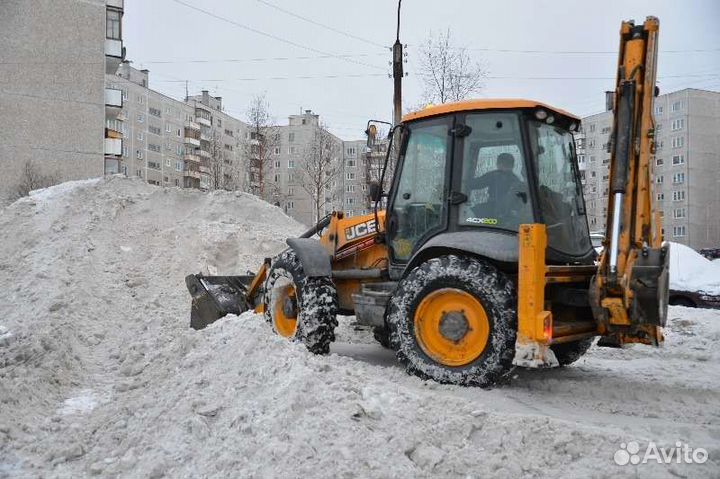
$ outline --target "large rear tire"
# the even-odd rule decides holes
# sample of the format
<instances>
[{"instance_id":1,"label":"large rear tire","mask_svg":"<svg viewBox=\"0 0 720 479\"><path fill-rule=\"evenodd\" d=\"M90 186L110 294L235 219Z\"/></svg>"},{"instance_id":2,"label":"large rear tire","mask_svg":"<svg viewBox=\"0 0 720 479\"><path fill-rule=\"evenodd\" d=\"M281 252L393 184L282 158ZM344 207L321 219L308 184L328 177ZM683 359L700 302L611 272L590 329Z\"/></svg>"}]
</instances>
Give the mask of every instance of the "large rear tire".
<instances>
[{"instance_id":1,"label":"large rear tire","mask_svg":"<svg viewBox=\"0 0 720 479\"><path fill-rule=\"evenodd\" d=\"M492 264L474 258L449 255L429 260L413 269L400 283L389 305L387 320L390 336L390 344L408 372L424 378L444 383L486 387L496 383L511 371L517 328L516 291L512 282Z\"/></svg>"},{"instance_id":2,"label":"large rear tire","mask_svg":"<svg viewBox=\"0 0 720 479\"><path fill-rule=\"evenodd\" d=\"M279 255L272 263L265 285L265 317L272 325L275 332L284 337L304 343L309 351L316 354L328 354L331 343L335 340L334 330L337 325L337 293L330 277L319 277L309 278L305 276L300 262L293 251L289 249Z\"/></svg>"}]
</instances>

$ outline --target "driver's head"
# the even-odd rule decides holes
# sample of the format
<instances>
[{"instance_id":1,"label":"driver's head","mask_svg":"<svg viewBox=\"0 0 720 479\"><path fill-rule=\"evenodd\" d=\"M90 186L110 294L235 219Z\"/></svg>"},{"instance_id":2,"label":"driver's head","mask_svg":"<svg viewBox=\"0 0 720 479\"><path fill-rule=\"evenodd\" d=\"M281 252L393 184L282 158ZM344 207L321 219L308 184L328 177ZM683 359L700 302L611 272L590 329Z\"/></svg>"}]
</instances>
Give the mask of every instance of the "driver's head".
<instances>
[{"instance_id":1,"label":"driver's head","mask_svg":"<svg viewBox=\"0 0 720 479\"><path fill-rule=\"evenodd\" d=\"M496 160L497 169L505 171L511 171L514 167L514 158L512 154L508 153L501 153Z\"/></svg>"}]
</instances>

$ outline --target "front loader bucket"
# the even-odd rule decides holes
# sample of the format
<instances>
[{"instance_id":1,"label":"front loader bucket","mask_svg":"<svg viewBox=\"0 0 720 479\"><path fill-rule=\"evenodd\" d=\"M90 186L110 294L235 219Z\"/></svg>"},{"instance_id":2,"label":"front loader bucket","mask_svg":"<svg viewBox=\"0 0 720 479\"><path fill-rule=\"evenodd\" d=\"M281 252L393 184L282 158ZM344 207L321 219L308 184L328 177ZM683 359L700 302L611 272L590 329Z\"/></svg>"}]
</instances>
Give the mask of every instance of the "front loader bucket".
<instances>
[{"instance_id":1,"label":"front loader bucket","mask_svg":"<svg viewBox=\"0 0 720 479\"><path fill-rule=\"evenodd\" d=\"M247 299L247 286L252 280L254 276L205 276L198 274L196 275L188 275L185 280L189 291L192 297L191 316L191 327L197 330L202 329L228 314L239 314L250 309Z\"/></svg>"}]
</instances>

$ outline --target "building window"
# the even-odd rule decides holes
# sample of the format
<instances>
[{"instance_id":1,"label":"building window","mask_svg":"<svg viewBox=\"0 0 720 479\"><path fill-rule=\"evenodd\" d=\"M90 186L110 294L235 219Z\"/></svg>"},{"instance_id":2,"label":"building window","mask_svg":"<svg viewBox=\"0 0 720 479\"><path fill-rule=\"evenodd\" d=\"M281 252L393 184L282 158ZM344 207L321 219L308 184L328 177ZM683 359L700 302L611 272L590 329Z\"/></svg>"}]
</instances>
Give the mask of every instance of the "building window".
<instances>
[{"instance_id":1,"label":"building window","mask_svg":"<svg viewBox=\"0 0 720 479\"><path fill-rule=\"evenodd\" d=\"M347 156L351 156L352 157L356 156L356 148L354 147L350 147L346 149L346 152Z\"/></svg>"},{"instance_id":2,"label":"building window","mask_svg":"<svg viewBox=\"0 0 720 479\"><path fill-rule=\"evenodd\" d=\"M673 201L681 201L685 200L685 190L676 190L678 191L673 191Z\"/></svg>"},{"instance_id":3,"label":"building window","mask_svg":"<svg viewBox=\"0 0 720 479\"><path fill-rule=\"evenodd\" d=\"M143 141L144 139L144 133L142 132L138 132L137 135L137 140L139 141Z\"/></svg>"},{"instance_id":4,"label":"building window","mask_svg":"<svg viewBox=\"0 0 720 479\"><path fill-rule=\"evenodd\" d=\"M279 176L280 175L276 174L274 176L274 182L277 183L279 182Z\"/></svg>"},{"instance_id":5,"label":"building window","mask_svg":"<svg viewBox=\"0 0 720 479\"><path fill-rule=\"evenodd\" d=\"M684 160L684 155L674 155L672 159L672 164L675 165L681 165L685 163Z\"/></svg>"},{"instance_id":6,"label":"building window","mask_svg":"<svg viewBox=\"0 0 720 479\"><path fill-rule=\"evenodd\" d=\"M656 107L656 114L662 114L663 112L663 106L659 105L657 106Z\"/></svg>"},{"instance_id":7,"label":"building window","mask_svg":"<svg viewBox=\"0 0 720 479\"><path fill-rule=\"evenodd\" d=\"M171 159L167 158L169 159L166 159L165 166L167 167L171 167Z\"/></svg>"},{"instance_id":8,"label":"building window","mask_svg":"<svg viewBox=\"0 0 720 479\"><path fill-rule=\"evenodd\" d=\"M685 218L686 216L686 209L684 208L679 208L674 210L673 215L674 218L677 219Z\"/></svg>"},{"instance_id":9,"label":"building window","mask_svg":"<svg viewBox=\"0 0 720 479\"><path fill-rule=\"evenodd\" d=\"M595 148L595 141L596 140L592 139L588 142L588 148Z\"/></svg>"},{"instance_id":10,"label":"building window","mask_svg":"<svg viewBox=\"0 0 720 479\"><path fill-rule=\"evenodd\" d=\"M177 130L176 128L176 136L179 138L183 137L182 136L182 129L178 128Z\"/></svg>"},{"instance_id":11,"label":"building window","mask_svg":"<svg viewBox=\"0 0 720 479\"><path fill-rule=\"evenodd\" d=\"M595 126L596 126L595 124L591 124L590 126L589 124L589 132L595 132Z\"/></svg>"},{"instance_id":12,"label":"building window","mask_svg":"<svg viewBox=\"0 0 720 479\"><path fill-rule=\"evenodd\" d=\"M183 171L184 166L184 162L182 161L176 161L175 166L176 171L181 172L179 171Z\"/></svg>"},{"instance_id":13,"label":"building window","mask_svg":"<svg viewBox=\"0 0 720 479\"><path fill-rule=\"evenodd\" d=\"M657 201L661 201L664 200L664 193L659 193L656 195Z\"/></svg>"},{"instance_id":14,"label":"building window","mask_svg":"<svg viewBox=\"0 0 720 479\"><path fill-rule=\"evenodd\" d=\"M286 211L294 209L294 201L288 201L285 206L285 209Z\"/></svg>"},{"instance_id":15,"label":"building window","mask_svg":"<svg viewBox=\"0 0 720 479\"><path fill-rule=\"evenodd\" d=\"M274 147L274 153L275 155L279 155L280 153L280 147ZM279 161L278 163L278 168L279 166Z\"/></svg>"},{"instance_id":16,"label":"building window","mask_svg":"<svg viewBox=\"0 0 720 479\"><path fill-rule=\"evenodd\" d=\"M217 118L217 125L218 127L222 127L222 120L219 118Z\"/></svg>"},{"instance_id":17,"label":"building window","mask_svg":"<svg viewBox=\"0 0 720 479\"><path fill-rule=\"evenodd\" d=\"M166 123L166 127L165 129L166 133L171 133L172 131L172 124L168 123Z\"/></svg>"},{"instance_id":18,"label":"building window","mask_svg":"<svg viewBox=\"0 0 720 479\"><path fill-rule=\"evenodd\" d=\"M294 188L293 186L289 186L288 189L288 196L293 196L294 194Z\"/></svg>"},{"instance_id":19,"label":"building window","mask_svg":"<svg viewBox=\"0 0 720 479\"><path fill-rule=\"evenodd\" d=\"M137 117L137 122L139 123L143 123L144 121L144 115L142 114L138 114Z\"/></svg>"},{"instance_id":20,"label":"building window","mask_svg":"<svg viewBox=\"0 0 720 479\"><path fill-rule=\"evenodd\" d=\"M685 179L685 175L682 171L681 173L675 173L673 176L673 183L675 184L679 184L684 183Z\"/></svg>"},{"instance_id":21,"label":"building window","mask_svg":"<svg viewBox=\"0 0 720 479\"><path fill-rule=\"evenodd\" d=\"M182 156L184 152L184 147L181 145L176 145L176 153L178 156Z\"/></svg>"},{"instance_id":22,"label":"building window","mask_svg":"<svg viewBox=\"0 0 720 479\"><path fill-rule=\"evenodd\" d=\"M354 198L346 198L346 204L349 205L353 205L354 203Z\"/></svg>"},{"instance_id":23,"label":"building window","mask_svg":"<svg viewBox=\"0 0 720 479\"><path fill-rule=\"evenodd\" d=\"M346 176L346 179L349 180L355 180L356 176L354 172L348 172Z\"/></svg>"},{"instance_id":24,"label":"building window","mask_svg":"<svg viewBox=\"0 0 720 479\"><path fill-rule=\"evenodd\" d=\"M138 160L142 160L143 158L143 154L142 150L136 150L136 157Z\"/></svg>"},{"instance_id":25,"label":"building window","mask_svg":"<svg viewBox=\"0 0 720 479\"><path fill-rule=\"evenodd\" d=\"M179 179L175 179L174 182L176 187L179 187L180 186L179 181Z\"/></svg>"},{"instance_id":26,"label":"building window","mask_svg":"<svg viewBox=\"0 0 720 479\"><path fill-rule=\"evenodd\" d=\"M160 117L162 112L161 111L160 109L155 109L157 108L150 107L148 111L150 112L148 113L154 116L159 117Z\"/></svg>"},{"instance_id":27,"label":"building window","mask_svg":"<svg viewBox=\"0 0 720 479\"><path fill-rule=\"evenodd\" d=\"M349 159L345 161L347 162L346 163L347 167L355 167L357 163L358 162L354 159Z\"/></svg>"},{"instance_id":28,"label":"building window","mask_svg":"<svg viewBox=\"0 0 720 479\"><path fill-rule=\"evenodd\" d=\"M288 176L288 181L289 183L293 183L295 181L295 177L293 173L289 173Z\"/></svg>"},{"instance_id":29,"label":"building window","mask_svg":"<svg viewBox=\"0 0 720 479\"><path fill-rule=\"evenodd\" d=\"M292 160L288 160L288 168L290 169L295 168L295 161L291 159Z\"/></svg>"},{"instance_id":30,"label":"building window","mask_svg":"<svg viewBox=\"0 0 720 479\"><path fill-rule=\"evenodd\" d=\"M663 159L661 158L657 158L656 161L656 165L658 166L662 166L663 164Z\"/></svg>"},{"instance_id":31,"label":"building window","mask_svg":"<svg viewBox=\"0 0 720 479\"><path fill-rule=\"evenodd\" d=\"M676 137L672 139L672 147L674 148L678 148L682 147L684 143L683 141L683 137Z\"/></svg>"},{"instance_id":32,"label":"building window","mask_svg":"<svg viewBox=\"0 0 720 479\"><path fill-rule=\"evenodd\" d=\"M289 142L293 142L295 138L295 136L294 132L290 132L288 135L288 140Z\"/></svg>"},{"instance_id":33,"label":"building window","mask_svg":"<svg viewBox=\"0 0 720 479\"><path fill-rule=\"evenodd\" d=\"M355 191L355 185L346 185L346 192L350 193L354 193Z\"/></svg>"},{"instance_id":34,"label":"building window","mask_svg":"<svg viewBox=\"0 0 720 479\"><path fill-rule=\"evenodd\" d=\"M660 175L656 177L656 183L661 184L664 182L664 176L662 175Z\"/></svg>"},{"instance_id":35,"label":"building window","mask_svg":"<svg viewBox=\"0 0 720 479\"><path fill-rule=\"evenodd\" d=\"M686 234L686 228L683 224L683 226L673 226L673 236L676 237L684 237Z\"/></svg>"},{"instance_id":36,"label":"building window","mask_svg":"<svg viewBox=\"0 0 720 479\"><path fill-rule=\"evenodd\" d=\"M106 38L111 39L117 40L121 40L121 12L117 10L111 9L106 9Z\"/></svg>"},{"instance_id":37,"label":"building window","mask_svg":"<svg viewBox=\"0 0 720 479\"><path fill-rule=\"evenodd\" d=\"M296 152L296 147L294 146L290 146L289 149L289 154L295 154Z\"/></svg>"},{"instance_id":38,"label":"building window","mask_svg":"<svg viewBox=\"0 0 720 479\"><path fill-rule=\"evenodd\" d=\"M155 152L161 152L161 146L156 144L148 144L148 149Z\"/></svg>"},{"instance_id":39,"label":"building window","mask_svg":"<svg viewBox=\"0 0 720 479\"><path fill-rule=\"evenodd\" d=\"M140 104L144 104L145 98L144 100L144 96L140 95L138 95L137 98L137 102Z\"/></svg>"},{"instance_id":40,"label":"building window","mask_svg":"<svg viewBox=\"0 0 720 479\"><path fill-rule=\"evenodd\" d=\"M677 102L673 102L671 106L671 112L675 112L680 111L683 107L684 106L684 102L682 101L675 101Z\"/></svg>"},{"instance_id":41,"label":"building window","mask_svg":"<svg viewBox=\"0 0 720 479\"><path fill-rule=\"evenodd\" d=\"M685 120L683 119L677 119L672 121L671 126L671 130L674 131L682 130L683 129L685 124Z\"/></svg>"},{"instance_id":42,"label":"building window","mask_svg":"<svg viewBox=\"0 0 720 479\"><path fill-rule=\"evenodd\" d=\"M149 132L154 134L157 135L161 135L162 131L161 128L151 125L148 128Z\"/></svg>"}]
</instances>

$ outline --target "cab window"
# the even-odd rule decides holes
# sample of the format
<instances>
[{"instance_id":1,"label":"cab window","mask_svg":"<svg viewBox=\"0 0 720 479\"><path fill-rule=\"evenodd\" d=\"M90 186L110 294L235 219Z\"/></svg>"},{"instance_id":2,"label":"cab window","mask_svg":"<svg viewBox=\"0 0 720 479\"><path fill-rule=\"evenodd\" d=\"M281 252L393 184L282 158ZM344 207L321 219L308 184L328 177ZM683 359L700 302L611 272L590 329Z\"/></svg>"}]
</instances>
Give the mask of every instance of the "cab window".
<instances>
[{"instance_id":1,"label":"cab window","mask_svg":"<svg viewBox=\"0 0 720 479\"><path fill-rule=\"evenodd\" d=\"M458 223L464 226L482 226L517 231L520 224L532 222L532 210L528 189L527 175L520 131L520 122L517 114L497 112L468 114L464 123L471 128L470 134L464 139L463 154L464 160L461 183L461 191L468 199L460 205Z\"/></svg>"}]
</instances>

